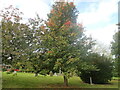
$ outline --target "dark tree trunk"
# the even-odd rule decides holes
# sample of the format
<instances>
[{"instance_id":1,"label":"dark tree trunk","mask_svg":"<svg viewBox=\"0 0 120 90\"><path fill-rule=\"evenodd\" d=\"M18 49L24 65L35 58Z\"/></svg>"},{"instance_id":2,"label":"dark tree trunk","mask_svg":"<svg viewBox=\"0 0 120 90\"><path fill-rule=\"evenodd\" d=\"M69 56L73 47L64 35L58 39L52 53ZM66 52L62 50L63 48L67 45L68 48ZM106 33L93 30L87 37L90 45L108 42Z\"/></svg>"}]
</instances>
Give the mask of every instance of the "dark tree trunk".
<instances>
[{"instance_id":1,"label":"dark tree trunk","mask_svg":"<svg viewBox=\"0 0 120 90\"><path fill-rule=\"evenodd\" d=\"M35 73L35 77L38 76L38 73Z\"/></svg>"},{"instance_id":2,"label":"dark tree trunk","mask_svg":"<svg viewBox=\"0 0 120 90\"><path fill-rule=\"evenodd\" d=\"M39 73L40 71L41 70L35 72L35 77L38 76Z\"/></svg>"},{"instance_id":3,"label":"dark tree trunk","mask_svg":"<svg viewBox=\"0 0 120 90\"><path fill-rule=\"evenodd\" d=\"M67 86L68 86L68 80L67 76L64 75L64 85Z\"/></svg>"},{"instance_id":4,"label":"dark tree trunk","mask_svg":"<svg viewBox=\"0 0 120 90\"><path fill-rule=\"evenodd\" d=\"M40 71L41 70L37 70L37 69L33 64L34 74L35 72L35 77L38 76L38 75Z\"/></svg>"}]
</instances>

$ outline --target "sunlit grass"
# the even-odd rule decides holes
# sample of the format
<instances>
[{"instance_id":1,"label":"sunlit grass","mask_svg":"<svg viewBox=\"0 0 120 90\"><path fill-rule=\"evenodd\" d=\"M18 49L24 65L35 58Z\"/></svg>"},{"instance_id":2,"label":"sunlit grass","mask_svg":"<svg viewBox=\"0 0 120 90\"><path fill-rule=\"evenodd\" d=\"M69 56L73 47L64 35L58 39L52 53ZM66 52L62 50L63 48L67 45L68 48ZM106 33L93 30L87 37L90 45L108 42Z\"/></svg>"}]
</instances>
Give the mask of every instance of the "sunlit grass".
<instances>
[{"instance_id":1,"label":"sunlit grass","mask_svg":"<svg viewBox=\"0 0 120 90\"><path fill-rule=\"evenodd\" d=\"M34 74L32 73L17 73L17 76L13 76L13 74L6 74L6 72L3 72L3 86L1 87L6 88L55 88L53 87L57 88L55 87L59 88L57 87L61 88L59 87L65 87L63 83L63 77L61 76L52 76L54 77L49 76L45 76L39 75L38 77L34 77ZM73 77L69 79L69 87L72 88L118 88L118 80L113 80L108 83L110 84L95 84L91 85L86 83L83 83L81 79L78 77Z\"/></svg>"}]
</instances>

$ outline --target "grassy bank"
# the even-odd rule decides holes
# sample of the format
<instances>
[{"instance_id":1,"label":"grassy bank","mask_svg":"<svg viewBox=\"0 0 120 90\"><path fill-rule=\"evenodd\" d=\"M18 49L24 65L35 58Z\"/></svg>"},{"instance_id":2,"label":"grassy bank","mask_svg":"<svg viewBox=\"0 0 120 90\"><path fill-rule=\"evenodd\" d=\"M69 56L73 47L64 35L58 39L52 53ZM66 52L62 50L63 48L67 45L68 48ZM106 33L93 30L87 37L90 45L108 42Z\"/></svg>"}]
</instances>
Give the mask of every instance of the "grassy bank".
<instances>
[{"instance_id":1,"label":"grassy bank","mask_svg":"<svg viewBox=\"0 0 120 90\"><path fill-rule=\"evenodd\" d=\"M13 74L6 74L6 72L3 72L2 76L3 82L2 87L5 88L64 88L65 86L63 84L63 77L61 76L55 76L51 77L49 76L45 76L39 75L38 77L34 77L34 74L30 73L18 73L17 76L13 76ZM118 88L118 80L115 80L117 79L111 81L107 84L96 84L92 85L85 83L83 83L79 77L73 77L69 79L69 87L72 88Z\"/></svg>"}]
</instances>

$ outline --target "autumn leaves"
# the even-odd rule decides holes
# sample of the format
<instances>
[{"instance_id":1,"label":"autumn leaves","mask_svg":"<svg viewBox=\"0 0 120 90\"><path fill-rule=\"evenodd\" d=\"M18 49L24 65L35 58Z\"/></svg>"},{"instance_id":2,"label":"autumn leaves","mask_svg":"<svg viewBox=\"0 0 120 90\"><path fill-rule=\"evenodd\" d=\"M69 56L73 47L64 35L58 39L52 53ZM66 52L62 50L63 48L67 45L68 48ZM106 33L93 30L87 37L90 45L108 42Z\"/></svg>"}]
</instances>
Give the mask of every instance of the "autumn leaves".
<instances>
[{"instance_id":1,"label":"autumn leaves","mask_svg":"<svg viewBox=\"0 0 120 90\"><path fill-rule=\"evenodd\" d=\"M49 18L49 20L46 23L48 27L57 27L57 26L60 26L60 27L62 26L65 25L65 26L70 26L72 23L71 19L66 19L64 17L66 17L66 14L69 14L66 12L66 10L73 10L71 8L75 8L75 6L74 3L72 2L69 3L67 2L66 4L64 1L63 3L60 3L58 5L59 8L55 8L51 10L51 15L54 15L54 17L48 16L52 18ZM64 18L64 21L63 22L61 18ZM56 20L56 21L53 20ZM62 22L62 25L61 25ZM58 9L59 9L59 10ZM69 11L68 11L69 12ZM66 13L65 13L66 12ZM57 19L57 20L56 19ZM56 22L57 21L57 22Z\"/></svg>"}]
</instances>

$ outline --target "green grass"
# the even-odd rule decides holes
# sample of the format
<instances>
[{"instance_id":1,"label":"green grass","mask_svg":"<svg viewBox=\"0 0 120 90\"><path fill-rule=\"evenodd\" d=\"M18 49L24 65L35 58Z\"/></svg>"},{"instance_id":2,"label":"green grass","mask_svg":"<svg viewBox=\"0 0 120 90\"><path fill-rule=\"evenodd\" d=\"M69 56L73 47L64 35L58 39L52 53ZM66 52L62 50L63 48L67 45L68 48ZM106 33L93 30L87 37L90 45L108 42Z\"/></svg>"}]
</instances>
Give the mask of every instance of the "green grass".
<instances>
[{"instance_id":1,"label":"green grass","mask_svg":"<svg viewBox=\"0 0 120 90\"><path fill-rule=\"evenodd\" d=\"M120 79L120 77L114 77L111 79L116 80Z\"/></svg>"},{"instance_id":2,"label":"green grass","mask_svg":"<svg viewBox=\"0 0 120 90\"><path fill-rule=\"evenodd\" d=\"M3 83L2 87L5 88L59 88L57 87L62 88L66 87L63 84L63 77L61 76L55 76L51 77L49 76L45 76L39 75L38 77L34 77L34 74L30 73L17 73L17 76L13 76L13 74L6 74L6 72L3 72L2 76L3 82ZM69 87L67 88L118 88L118 80L113 80L108 83L110 84L96 84L92 85L85 83L83 83L79 77L73 77L69 79Z\"/></svg>"}]
</instances>

